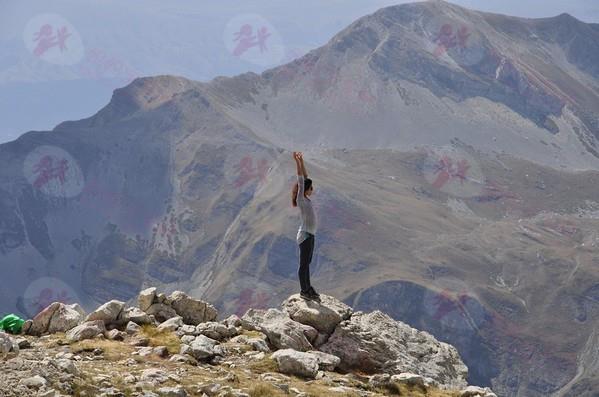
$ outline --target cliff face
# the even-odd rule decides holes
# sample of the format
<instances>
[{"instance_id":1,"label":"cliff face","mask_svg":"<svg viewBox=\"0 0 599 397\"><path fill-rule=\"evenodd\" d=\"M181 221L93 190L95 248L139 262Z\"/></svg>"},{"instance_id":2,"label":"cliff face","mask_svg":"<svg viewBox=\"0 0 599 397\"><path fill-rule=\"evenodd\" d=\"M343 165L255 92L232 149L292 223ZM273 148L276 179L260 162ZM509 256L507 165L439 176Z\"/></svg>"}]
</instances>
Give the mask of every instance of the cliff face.
<instances>
[{"instance_id":1,"label":"cliff face","mask_svg":"<svg viewBox=\"0 0 599 397\"><path fill-rule=\"evenodd\" d=\"M158 285L170 291L179 289L214 302L222 312L242 314L250 307L265 308L297 289L297 210L290 206L290 191L294 182L291 150L303 150L315 185L314 201L320 223L312 267L314 285L359 309L382 309L393 317L455 346L469 369L469 381L508 396L541 396L592 391L597 359L594 331L599 317L597 285L598 210L597 108L596 28L564 15L537 21L469 11L442 1L388 7L355 22L325 45L288 64L257 75L252 73L201 83L170 76L144 77L115 92L109 104L87 120L67 121L48 132L30 131L11 143L0 145L0 263L2 270L0 311L33 316L53 300L81 303L87 310L108 299L132 300L145 285Z\"/></svg>"}]
</instances>

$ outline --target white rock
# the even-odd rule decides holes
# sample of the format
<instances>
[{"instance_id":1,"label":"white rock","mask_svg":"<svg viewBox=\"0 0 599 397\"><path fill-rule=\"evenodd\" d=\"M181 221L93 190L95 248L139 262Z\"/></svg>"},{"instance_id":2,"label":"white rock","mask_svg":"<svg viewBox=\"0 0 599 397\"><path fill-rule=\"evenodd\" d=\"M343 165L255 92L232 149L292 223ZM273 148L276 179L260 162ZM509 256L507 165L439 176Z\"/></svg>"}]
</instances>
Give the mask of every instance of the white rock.
<instances>
[{"instance_id":1,"label":"white rock","mask_svg":"<svg viewBox=\"0 0 599 397\"><path fill-rule=\"evenodd\" d=\"M117 318L119 324L125 324L129 322L133 322L139 325L150 324L152 323L150 316L146 313L140 309L136 307L129 307L124 309L119 315L118 320Z\"/></svg>"},{"instance_id":2,"label":"white rock","mask_svg":"<svg viewBox=\"0 0 599 397\"><path fill-rule=\"evenodd\" d=\"M157 329L161 331L169 331L173 332L183 325L183 321L182 317L178 316L176 316L165 321L158 326Z\"/></svg>"},{"instance_id":3,"label":"white rock","mask_svg":"<svg viewBox=\"0 0 599 397\"><path fill-rule=\"evenodd\" d=\"M140 331L141 329L141 327L137 324L133 322L130 321L127 325L125 331L128 334L134 334Z\"/></svg>"},{"instance_id":4,"label":"white rock","mask_svg":"<svg viewBox=\"0 0 599 397\"><path fill-rule=\"evenodd\" d=\"M138 298L138 304L139 308L143 311L147 311L147 310L154 302L155 297L156 299L156 289L155 287L151 287L144 290L139 293Z\"/></svg>"},{"instance_id":5,"label":"white rock","mask_svg":"<svg viewBox=\"0 0 599 397\"><path fill-rule=\"evenodd\" d=\"M271 358L276 361L279 371L283 373L311 378L315 378L318 372L318 360L316 356L312 354L298 351L291 349L281 349L272 354Z\"/></svg>"},{"instance_id":6,"label":"white rock","mask_svg":"<svg viewBox=\"0 0 599 397\"><path fill-rule=\"evenodd\" d=\"M391 382L395 382L404 384L409 385L416 385L425 386L425 378L420 375L415 374L405 372L407 373L401 373L398 375L394 375L390 377Z\"/></svg>"},{"instance_id":7,"label":"white rock","mask_svg":"<svg viewBox=\"0 0 599 397\"><path fill-rule=\"evenodd\" d=\"M282 304L283 309L287 311L292 320L312 327L325 334L331 334L335 328L341 321L349 319L353 311L350 307L333 297L321 294L321 302L302 299L299 294L294 294L284 301Z\"/></svg>"},{"instance_id":8,"label":"white rock","mask_svg":"<svg viewBox=\"0 0 599 397\"><path fill-rule=\"evenodd\" d=\"M215 348L218 344L218 341L212 339L203 335L198 335L194 340L189 346L190 346L189 354L198 360L206 359L216 355Z\"/></svg>"},{"instance_id":9,"label":"white rock","mask_svg":"<svg viewBox=\"0 0 599 397\"><path fill-rule=\"evenodd\" d=\"M278 349L284 349L289 348L300 351L314 350L311 341L315 339L318 334L317 330L310 326L299 323L290 319L286 312L272 308L267 310L249 309L242 318L242 328L249 330L256 330L264 333L267 337L270 343Z\"/></svg>"},{"instance_id":10,"label":"white rock","mask_svg":"<svg viewBox=\"0 0 599 397\"><path fill-rule=\"evenodd\" d=\"M318 351L312 351L306 352L315 355L318 361L319 369L327 371L334 371L336 367L340 364L340 358L334 355Z\"/></svg>"},{"instance_id":11,"label":"white rock","mask_svg":"<svg viewBox=\"0 0 599 397\"><path fill-rule=\"evenodd\" d=\"M66 340L73 342L78 341L86 339L90 339L102 334L106 331L104 321L100 320L91 321L85 322L77 326L70 330L66 334Z\"/></svg>"},{"instance_id":12,"label":"white rock","mask_svg":"<svg viewBox=\"0 0 599 397\"><path fill-rule=\"evenodd\" d=\"M164 387L157 390L159 396L164 397L186 397L187 395L186 391L180 386L176 386L174 387Z\"/></svg>"},{"instance_id":13,"label":"white rock","mask_svg":"<svg viewBox=\"0 0 599 397\"><path fill-rule=\"evenodd\" d=\"M467 368L462 361L457 351L453 346L437 340L427 332L419 331L402 322L396 321L380 311L376 311L367 314L360 312L354 313L349 320L345 320L339 324L327 342L318 350L335 355L341 358L340 369L344 370L359 369L396 374L410 371L422 376L432 378L441 386L454 389L459 389L466 386Z\"/></svg>"},{"instance_id":14,"label":"white rock","mask_svg":"<svg viewBox=\"0 0 599 397\"><path fill-rule=\"evenodd\" d=\"M117 321L118 317L125 306L124 302L116 300L112 300L105 303L89 314L85 319L86 322L98 320L104 321L105 326Z\"/></svg>"},{"instance_id":15,"label":"white rock","mask_svg":"<svg viewBox=\"0 0 599 397\"><path fill-rule=\"evenodd\" d=\"M47 384L47 380L39 375L35 375L35 376L23 379L20 380L19 383L31 388L39 388L44 386Z\"/></svg>"},{"instance_id":16,"label":"white rock","mask_svg":"<svg viewBox=\"0 0 599 397\"><path fill-rule=\"evenodd\" d=\"M161 303L153 303L146 311L147 314L155 317L157 321L162 322L174 317L178 316L177 312L171 307L165 304Z\"/></svg>"},{"instance_id":17,"label":"white rock","mask_svg":"<svg viewBox=\"0 0 599 397\"><path fill-rule=\"evenodd\" d=\"M143 371L140 377L141 381L149 382L153 384L166 382L169 378L166 372L160 369L156 368L150 368Z\"/></svg>"},{"instance_id":18,"label":"white rock","mask_svg":"<svg viewBox=\"0 0 599 397\"><path fill-rule=\"evenodd\" d=\"M169 304L174 309L178 315L182 316L184 324L196 325L208 321L214 321L218 314L216 308L209 303L190 297L181 291L175 291L167 297L165 303Z\"/></svg>"}]
</instances>

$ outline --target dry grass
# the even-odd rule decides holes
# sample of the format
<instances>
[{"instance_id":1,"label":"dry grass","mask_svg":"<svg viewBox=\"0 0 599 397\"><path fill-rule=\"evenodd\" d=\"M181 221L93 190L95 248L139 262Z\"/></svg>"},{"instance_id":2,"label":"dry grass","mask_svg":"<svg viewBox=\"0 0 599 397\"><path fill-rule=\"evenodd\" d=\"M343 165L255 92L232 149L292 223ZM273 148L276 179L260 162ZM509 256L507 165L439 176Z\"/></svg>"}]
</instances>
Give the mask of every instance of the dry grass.
<instances>
[{"instance_id":1,"label":"dry grass","mask_svg":"<svg viewBox=\"0 0 599 397\"><path fill-rule=\"evenodd\" d=\"M181 346L181 341L174 332L168 331L164 331L158 330L156 326L152 325L143 325L141 330L140 335L149 338L149 346L157 347L158 346L163 346L167 347L169 354L179 354Z\"/></svg>"},{"instance_id":2,"label":"dry grass","mask_svg":"<svg viewBox=\"0 0 599 397\"><path fill-rule=\"evenodd\" d=\"M116 361L130 357L135 350L133 347L121 342L102 339L88 339L73 343L70 346L71 351L75 354L83 352L91 352L96 349L102 349L105 359L112 361Z\"/></svg>"},{"instance_id":3,"label":"dry grass","mask_svg":"<svg viewBox=\"0 0 599 397\"><path fill-rule=\"evenodd\" d=\"M263 333L258 331L254 331L246 330L244 329L241 334L242 335L244 335L250 338L258 338L262 337Z\"/></svg>"},{"instance_id":4,"label":"dry grass","mask_svg":"<svg viewBox=\"0 0 599 397\"><path fill-rule=\"evenodd\" d=\"M286 395L282 390L268 383L260 383L253 386L249 389L249 393L250 397L282 397Z\"/></svg>"},{"instance_id":5,"label":"dry grass","mask_svg":"<svg viewBox=\"0 0 599 397\"><path fill-rule=\"evenodd\" d=\"M419 386L410 386L398 383L390 383L387 387L383 388L377 388L375 391L384 395L396 396L417 397L455 397L459 396L459 392L454 392L437 389L431 387L427 388Z\"/></svg>"},{"instance_id":6,"label":"dry grass","mask_svg":"<svg viewBox=\"0 0 599 397\"><path fill-rule=\"evenodd\" d=\"M248 364L248 368L254 372L260 374L270 372L278 372L278 366L274 360L269 355L260 360L254 361Z\"/></svg>"}]
</instances>

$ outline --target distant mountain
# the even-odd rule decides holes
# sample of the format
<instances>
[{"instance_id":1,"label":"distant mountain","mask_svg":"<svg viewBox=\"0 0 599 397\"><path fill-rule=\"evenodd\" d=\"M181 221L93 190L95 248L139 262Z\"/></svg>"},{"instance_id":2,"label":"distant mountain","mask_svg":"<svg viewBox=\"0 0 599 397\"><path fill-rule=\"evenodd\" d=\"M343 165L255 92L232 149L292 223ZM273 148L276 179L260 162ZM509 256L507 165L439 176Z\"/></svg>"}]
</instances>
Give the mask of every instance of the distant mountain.
<instances>
[{"instance_id":1,"label":"distant mountain","mask_svg":"<svg viewBox=\"0 0 599 397\"><path fill-rule=\"evenodd\" d=\"M296 176L290 151L303 149L314 185L319 225L312 267L315 288L339 297L360 310L380 309L457 347L469 370L469 383L487 385L504 396L592 395L597 390L599 305L599 217L598 30L565 14L545 19L524 19L472 11L442 1L386 7L351 24L325 45L288 64L257 75L253 73L201 83L174 76L143 77L114 92L110 103L89 119L63 122L50 132L32 131L0 147L0 242L3 286L0 290L0 310L32 315L48 300L80 301L86 309L112 298L131 300L145 285L158 285L168 291L179 289L217 303L221 312L242 314L249 307L268 307L297 289L297 209L291 207L290 194Z\"/></svg>"}]
</instances>

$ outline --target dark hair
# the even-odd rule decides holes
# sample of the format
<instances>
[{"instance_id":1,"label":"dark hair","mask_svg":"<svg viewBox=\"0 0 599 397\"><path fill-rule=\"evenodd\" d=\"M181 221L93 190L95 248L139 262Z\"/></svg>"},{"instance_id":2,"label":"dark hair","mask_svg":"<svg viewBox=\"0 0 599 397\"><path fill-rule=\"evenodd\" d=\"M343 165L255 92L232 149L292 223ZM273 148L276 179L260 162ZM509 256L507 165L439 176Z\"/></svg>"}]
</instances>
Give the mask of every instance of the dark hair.
<instances>
[{"instance_id":1,"label":"dark hair","mask_svg":"<svg viewBox=\"0 0 599 397\"><path fill-rule=\"evenodd\" d=\"M299 189L298 182L296 182L292 190L292 205L293 207L297 207L297 197ZM304 193L309 190L312 185L312 180L309 178L304 178Z\"/></svg>"}]
</instances>

